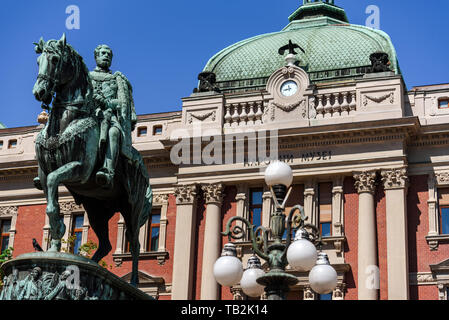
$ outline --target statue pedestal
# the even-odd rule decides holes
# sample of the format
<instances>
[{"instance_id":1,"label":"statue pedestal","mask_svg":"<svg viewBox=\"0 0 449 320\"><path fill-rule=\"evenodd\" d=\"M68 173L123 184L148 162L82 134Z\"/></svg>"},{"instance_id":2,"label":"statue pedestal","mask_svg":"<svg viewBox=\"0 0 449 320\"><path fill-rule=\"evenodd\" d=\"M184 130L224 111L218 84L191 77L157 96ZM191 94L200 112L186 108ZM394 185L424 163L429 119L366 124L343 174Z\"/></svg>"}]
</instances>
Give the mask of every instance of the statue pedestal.
<instances>
[{"instance_id":1,"label":"statue pedestal","mask_svg":"<svg viewBox=\"0 0 449 320\"><path fill-rule=\"evenodd\" d=\"M153 300L153 298L132 286L93 261L81 256L58 252L36 252L22 255L4 263L1 267L5 275L3 280L4 286L0 294L0 300Z\"/></svg>"}]
</instances>

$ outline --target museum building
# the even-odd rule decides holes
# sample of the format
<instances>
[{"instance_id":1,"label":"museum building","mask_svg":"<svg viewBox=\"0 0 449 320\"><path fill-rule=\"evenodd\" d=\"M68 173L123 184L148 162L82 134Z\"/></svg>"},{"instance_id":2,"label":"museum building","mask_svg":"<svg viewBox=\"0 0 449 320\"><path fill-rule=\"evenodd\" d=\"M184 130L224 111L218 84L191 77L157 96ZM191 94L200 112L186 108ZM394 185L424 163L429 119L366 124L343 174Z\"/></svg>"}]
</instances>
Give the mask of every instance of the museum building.
<instances>
[{"instance_id":1,"label":"museum building","mask_svg":"<svg viewBox=\"0 0 449 320\"><path fill-rule=\"evenodd\" d=\"M293 188L286 206L287 211L297 204L303 205L309 221L321 230L324 250L338 274L338 285L332 294L320 296L311 290L307 275L287 268L288 272L299 278L298 284L290 288L288 299L308 300L449 299L449 84L430 85L408 89L403 79L394 46L389 36L381 31L349 23L345 11L330 1L305 1L289 18L289 24L281 31L257 36L237 43L214 55L207 63L199 78L199 87L182 101L182 111L140 115L133 136L133 145L142 155L147 166L154 194L152 215L140 233L141 251L139 269L140 288L158 299L248 299L239 285L229 288L220 286L214 279L212 268L228 238L221 235L229 219L234 216L246 217L253 225L269 227L273 206L271 194L264 181L263 171L272 160L273 149L277 159L289 164L294 174ZM32 239L36 239L44 250L49 247L49 224L43 192L34 188L33 179L38 175L34 144L43 123L37 126L0 129L0 212L1 250L12 247L15 256L34 251ZM60 186L61 215L67 227L64 249L75 252L88 240L97 241L84 210L76 204L65 188ZM126 226L121 214L116 214L108 225L113 250L104 260L112 272L126 280L130 280L131 256L125 234ZM252 253L250 240L245 237L236 241L238 256L245 266ZM279 49L290 43L301 48L290 45L287 60ZM213 161L206 157L212 149ZM251 152L257 146L257 157Z\"/></svg>"}]
</instances>

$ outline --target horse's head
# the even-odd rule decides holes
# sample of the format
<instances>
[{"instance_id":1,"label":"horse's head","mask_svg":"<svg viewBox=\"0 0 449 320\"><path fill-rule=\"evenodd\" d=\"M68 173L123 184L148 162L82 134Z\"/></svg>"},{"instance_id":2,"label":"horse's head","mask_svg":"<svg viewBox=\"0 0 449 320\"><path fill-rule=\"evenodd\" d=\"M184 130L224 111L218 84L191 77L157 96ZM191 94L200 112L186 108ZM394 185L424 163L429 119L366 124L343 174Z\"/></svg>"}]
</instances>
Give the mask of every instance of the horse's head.
<instances>
[{"instance_id":1,"label":"horse's head","mask_svg":"<svg viewBox=\"0 0 449 320\"><path fill-rule=\"evenodd\" d=\"M53 96L58 89L71 81L75 72L75 67L71 60L71 55L72 51L71 47L67 45L65 33L60 40L50 40L46 42L41 37L39 43L35 43L35 52L40 55L37 60L39 67L39 73L33 89L33 93L36 99L48 105L52 102Z\"/></svg>"}]
</instances>

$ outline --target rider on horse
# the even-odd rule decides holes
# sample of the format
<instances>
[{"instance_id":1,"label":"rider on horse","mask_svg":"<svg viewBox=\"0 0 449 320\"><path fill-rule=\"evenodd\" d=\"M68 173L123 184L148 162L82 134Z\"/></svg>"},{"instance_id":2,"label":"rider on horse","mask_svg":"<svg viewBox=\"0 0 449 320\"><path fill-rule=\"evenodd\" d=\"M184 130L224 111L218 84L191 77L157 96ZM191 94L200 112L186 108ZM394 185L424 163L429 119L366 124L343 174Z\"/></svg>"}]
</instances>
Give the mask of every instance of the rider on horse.
<instances>
[{"instance_id":1,"label":"rider on horse","mask_svg":"<svg viewBox=\"0 0 449 320\"><path fill-rule=\"evenodd\" d=\"M103 166L96 174L96 179L97 183L105 188L109 189L113 187L114 175L119 152L127 159L133 161L132 151L131 153L132 141L131 132L134 130L137 120L132 94L132 88L128 80L122 73L118 72L112 74L110 70L113 54L111 49L106 45L99 45L95 50L95 58L97 66L90 74L91 79L94 90L94 100L97 111L97 116L101 122L100 137L100 150L101 156L105 155Z\"/></svg>"}]
</instances>

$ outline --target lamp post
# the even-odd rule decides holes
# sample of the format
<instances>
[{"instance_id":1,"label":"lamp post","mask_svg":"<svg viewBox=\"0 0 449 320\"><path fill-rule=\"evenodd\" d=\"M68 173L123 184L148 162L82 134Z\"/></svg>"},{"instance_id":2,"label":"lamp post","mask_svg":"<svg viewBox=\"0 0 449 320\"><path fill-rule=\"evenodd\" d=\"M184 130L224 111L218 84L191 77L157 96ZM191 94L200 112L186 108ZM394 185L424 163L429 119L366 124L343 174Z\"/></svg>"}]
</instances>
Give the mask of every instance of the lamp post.
<instances>
[{"instance_id":1,"label":"lamp post","mask_svg":"<svg viewBox=\"0 0 449 320\"><path fill-rule=\"evenodd\" d=\"M261 296L263 287L269 300L285 300L290 286L294 285L299 281L296 277L284 271L288 264L297 271L306 272L310 271L309 280L312 290L320 294L326 294L332 292L337 284L337 273L329 263L327 254L323 253L318 254L315 246L321 242L321 236L316 226L305 223L307 219L302 206L298 205L292 208L287 218L284 213L285 205L292 188L293 174L291 169L287 164L277 161L268 166L265 173L265 181L270 188L275 205L275 209L271 216L271 228L258 227L257 230L247 219L235 216L227 222L226 231L221 234L237 240L243 238L244 234L243 229L239 226L231 227L235 221L240 221L246 224L254 255L248 262L248 268L243 274L243 265L236 255L236 246L232 243L228 243L224 247L222 255L216 262L214 266L214 275L218 283L224 286L231 286L240 283L245 294L252 296ZM260 261L257 256L268 262L269 270L266 274L261 268ZM297 229L294 241L292 243L292 233L293 229ZM286 239L283 243L283 236L286 230ZM273 241L268 241L270 234Z\"/></svg>"}]
</instances>

